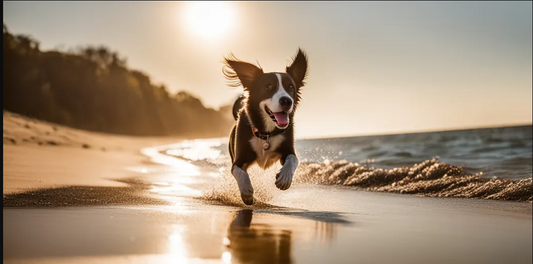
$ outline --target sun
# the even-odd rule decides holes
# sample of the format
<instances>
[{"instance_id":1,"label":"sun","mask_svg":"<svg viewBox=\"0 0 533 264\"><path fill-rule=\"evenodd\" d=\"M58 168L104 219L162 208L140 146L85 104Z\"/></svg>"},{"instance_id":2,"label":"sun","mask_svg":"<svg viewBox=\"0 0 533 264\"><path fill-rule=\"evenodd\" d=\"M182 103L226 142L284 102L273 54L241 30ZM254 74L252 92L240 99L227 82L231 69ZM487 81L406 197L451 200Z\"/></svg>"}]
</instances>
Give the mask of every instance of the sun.
<instances>
[{"instance_id":1,"label":"sun","mask_svg":"<svg viewBox=\"0 0 533 264\"><path fill-rule=\"evenodd\" d=\"M201 2L189 2L185 15L185 19L186 27L196 34L203 37L217 37L222 35L227 32L233 25L235 18L234 9L226 2L218 2L214 1L210 2Z\"/></svg>"}]
</instances>

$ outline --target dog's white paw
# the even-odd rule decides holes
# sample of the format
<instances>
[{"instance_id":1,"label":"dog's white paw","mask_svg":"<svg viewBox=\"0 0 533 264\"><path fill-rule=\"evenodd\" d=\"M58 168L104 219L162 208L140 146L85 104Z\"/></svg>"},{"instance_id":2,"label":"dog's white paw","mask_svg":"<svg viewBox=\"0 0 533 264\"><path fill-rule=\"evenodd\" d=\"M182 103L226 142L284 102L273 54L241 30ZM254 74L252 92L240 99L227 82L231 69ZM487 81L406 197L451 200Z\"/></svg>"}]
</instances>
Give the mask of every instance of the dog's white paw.
<instances>
[{"instance_id":1,"label":"dog's white paw","mask_svg":"<svg viewBox=\"0 0 533 264\"><path fill-rule=\"evenodd\" d=\"M281 190L287 190L291 185L293 178L294 173L288 168L284 166L277 174L276 177L275 185Z\"/></svg>"},{"instance_id":2,"label":"dog's white paw","mask_svg":"<svg viewBox=\"0 0 533 264\"><path fill-rule=\"evenodd\" d=\"M279 189L283 190L287 190L291 185L293 178L293 176L299 164L299 160L298 159L295 155L291 154L286 157L285 162L283 166L276 176L276 180L275 184Z\"/></svg>"},{"instance_id":3,"label":"dog's white paw","mask_svg":"<svg viewBox=\"0 0 533 264\"><path fill-rule=\"evenodd\" d=\"M241 197L244 203L248 205L252 205L254 202L253 195L254 191L248 174L240 168L236 166L234 166L232 172L233 175L237 182L241 195Z\"/></svg>"}]
</instances>

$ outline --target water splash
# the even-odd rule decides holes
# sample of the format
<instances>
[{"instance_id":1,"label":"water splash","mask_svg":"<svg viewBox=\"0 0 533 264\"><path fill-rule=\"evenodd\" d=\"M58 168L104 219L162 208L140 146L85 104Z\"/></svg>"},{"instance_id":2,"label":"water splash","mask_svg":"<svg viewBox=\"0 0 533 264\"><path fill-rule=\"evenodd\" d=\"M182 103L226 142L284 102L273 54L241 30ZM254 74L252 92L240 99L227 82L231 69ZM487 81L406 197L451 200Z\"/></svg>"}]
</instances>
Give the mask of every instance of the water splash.
<instances>
[{"instance_id":1,"label":"water splash","mask_svg":"<svg viewBox=\"0 0 533 264\"><path fill-rule=\"evenodd\" d=\"M516 180L504 179L490 179L482 178L480 174L469 175L464 173L461 167L440 162L436 159L431 159L411 166L399 167L391 169L381 169L344 161L329 161L321 163L304 163L299 167L295 180L300 183L352 186L358 189L373 191L420 195L424 196L441 197L480 198L487 199L521 201L532 202L533 195L532 178Z\"/></svg>"},{"instance_id":2,"label":"water splash","mask_svg":"<svg viewBox=\"0 0 533 264\"><path fill-rule=\"evenodd\" d=\"M242 206L243 204L237 184L234 178L228 170L224 170L217 179L211 186L202 189L203 195L201 199L222 204L236 206ZM279 170L279 166L274 166L266 170L263 170L256 166L253 166L248 170L254 190L254 198L255 202L254 206L268 206L270 201L273 199L276 193L281 191L277 189L274 183L277 170ZM231 166L228 162L227 166Z\"/></svg>"}]
</instances>

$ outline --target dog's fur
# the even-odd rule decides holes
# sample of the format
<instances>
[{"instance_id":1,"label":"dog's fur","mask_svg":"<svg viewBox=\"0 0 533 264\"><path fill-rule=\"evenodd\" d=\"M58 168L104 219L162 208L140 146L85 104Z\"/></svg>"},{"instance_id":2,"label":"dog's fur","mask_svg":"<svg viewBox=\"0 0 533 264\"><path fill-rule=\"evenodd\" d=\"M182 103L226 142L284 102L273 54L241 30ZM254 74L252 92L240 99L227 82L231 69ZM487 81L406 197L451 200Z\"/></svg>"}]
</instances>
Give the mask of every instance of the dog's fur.
<instances>
[{"instance_id":1,"label":"dog's fur","mask_svg":"<svg viewBox=\"0 0 533 264\"><path fill-rule=\"evenodd\" d=\"M243 202L248 205L253 204L253 190L247 170L252 165L256 163L265 170L279 160L283 166L277 174L275 184L280 190L285 190L290 187L294 173L299 163L294 150L294 113L300 100L300 92L308 71L308 62L305 53L300 49L290 66L286 67L286 73L276 72L264 73L262 69L252 64L238 60L232 55L225 59L224 73L232 86L244 86L244 95L237 100L232 108L236 123L231 132L229 144L229 151L232 161L231 173L237 181ZM266 141L271 145L268 149L262 149Z\"/></svg>"}]
</instances>

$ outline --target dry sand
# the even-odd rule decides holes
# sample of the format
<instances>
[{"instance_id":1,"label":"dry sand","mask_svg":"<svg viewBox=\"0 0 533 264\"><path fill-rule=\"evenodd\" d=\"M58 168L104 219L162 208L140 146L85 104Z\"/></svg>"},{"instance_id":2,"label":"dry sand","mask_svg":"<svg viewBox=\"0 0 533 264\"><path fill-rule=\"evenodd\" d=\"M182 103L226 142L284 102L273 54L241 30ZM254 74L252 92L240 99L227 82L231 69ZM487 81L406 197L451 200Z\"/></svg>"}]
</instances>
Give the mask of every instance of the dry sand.
<instances>
[{"instance_id":1,"label":"dry sand","mask_svg":"<svg viewBox=\"0 0 533 264\"><path fill-rule=\"evenodd\" d=\"M272 198L268 203L249 207L238 204L222 204L203 199L199 191L214 181L209 171L195 170L185 161L173 160L175 166L154 163L138 153L141 148L179 141L175 138L135 138L87 132L37 121L4 112L3 263L375 263L532 263L532 205L527 203L465 199L447 199L355 191L349 188L297 184L288 191L271 191ZM168 188L183 195L164 195Z\"/></svg>"},{"instance_id":2,"label":"dry sand","mask_svg":"<svg viewBox=\"0 0 533 264\"><path fill-rule=\"evenodd\" d=\"M128 186L115 180L128 177L127 168L138 164L147 159L138 152L143 147L158 145L166 143L179 141L179 138L136 137L112 135L80 130L29 118L16 114L4 111L3 118L3 195L21 192L26 190L68 186Z\"/></svg>"}]
</instances>

